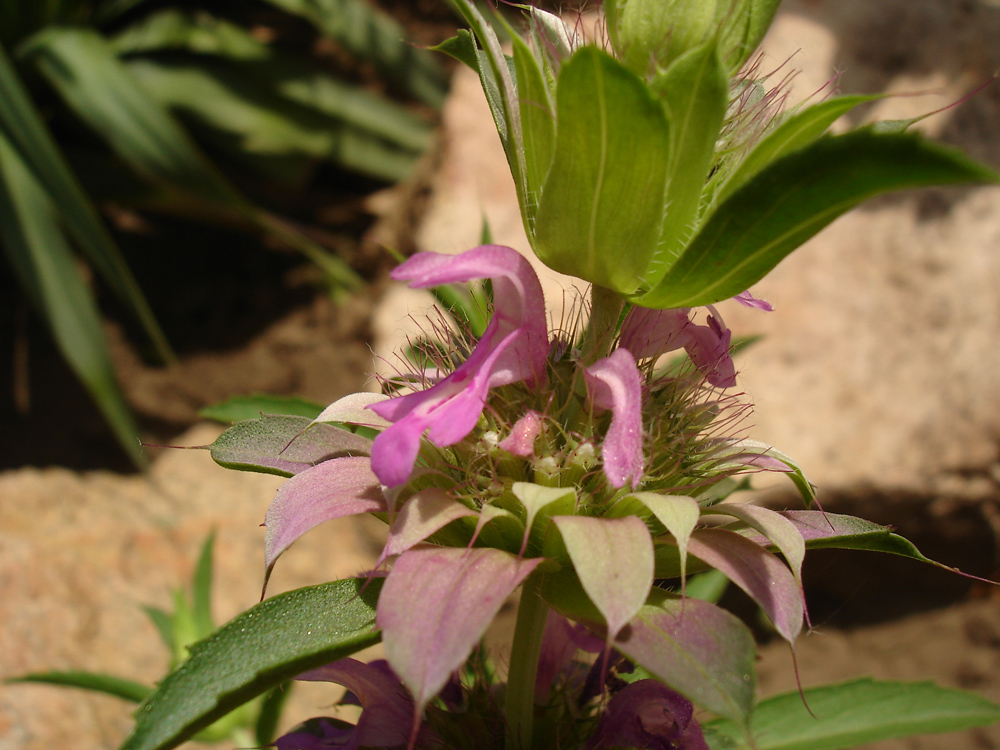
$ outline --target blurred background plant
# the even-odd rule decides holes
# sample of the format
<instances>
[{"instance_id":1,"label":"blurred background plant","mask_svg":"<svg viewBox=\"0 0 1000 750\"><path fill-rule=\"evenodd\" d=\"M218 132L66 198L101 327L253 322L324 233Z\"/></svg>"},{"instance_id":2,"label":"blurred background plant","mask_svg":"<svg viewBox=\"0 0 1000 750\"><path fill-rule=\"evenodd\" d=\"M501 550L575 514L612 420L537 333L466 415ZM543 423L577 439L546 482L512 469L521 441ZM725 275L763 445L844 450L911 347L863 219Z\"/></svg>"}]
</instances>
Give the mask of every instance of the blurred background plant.
<instances>
[{"instance_id":1,"label":"blurred background plant","mask_svg":"<svg viewBox=\"0 0 1000 750\"><path fill-rule=\"evenodd\" d=\"M265 0L249 2L163 2L154 0L51 0L30 3L0 0L0 239L18 288L47 326L61 354L92 397L121 446L138 466L143 463L134 419L117 380L101 321L104 289L143 333L146 357L167 365L175 359L172 348L99 207L126 225L152 213L189 220L195 233L208 224L255 233L298 253L321 270L325 285L337 289L359 288L362 277L335 251L336 243L285 215L318 167L328 163L373 186L402 180L431 141L434 112L443 103L447 81L433 54L405 42L403 29L390 17L363 0Z\"/></svg>"}]
</instances>

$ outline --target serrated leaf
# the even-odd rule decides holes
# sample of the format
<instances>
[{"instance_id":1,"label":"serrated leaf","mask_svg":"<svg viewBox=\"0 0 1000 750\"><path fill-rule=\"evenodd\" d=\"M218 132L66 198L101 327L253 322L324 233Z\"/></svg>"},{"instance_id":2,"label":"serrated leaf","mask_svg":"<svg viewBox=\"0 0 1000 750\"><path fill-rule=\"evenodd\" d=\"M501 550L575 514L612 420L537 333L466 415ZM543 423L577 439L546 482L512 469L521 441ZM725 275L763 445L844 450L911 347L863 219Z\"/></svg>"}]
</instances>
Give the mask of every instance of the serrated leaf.
<instances>
[{"instance_id":1,"label":"serrated leaf","mask_svg":"<svg viewBox=\"0 0 1000 750\"><path fill-rule=\"evenodd\" d=\"M716 209L687 248L655 288L632 299L638 305L655 308L675 308L711 304L736 295L758 282L780 261L840 215L867 199L893 190L940 185L997 182L998 176L992 171L969 160L957 152L909 134L878 134L862 130L839 136L829 136L770 164Z\"/></svg>"},{"instance_id":2,"label":"serrated leaf","mask_svg":"<svg viewBox=\"0 0 1000 750\"><path fill-rule=\"evenodd\" d=\"M6 684L33 683L75 688L101 693L137 703L143 701L153 692L153 688L136 682L111 675L81 671L51 671L53 672L35 673L4 680Z\"/></svg>"},{"instance_id":3,"label":"serrated leaf","mask_svg":"<svg viewBox=\"0 0 1000 750\"><path fill-rule=\"evenodd\" d=\"M383 580L371 580L351 579L300 589L269 599L248 610L191 648L191 657L163 680L136 713L136 725L120 750L167 750L178 745L240 705L304 671L328 664L378 642L379 634L375 626L375 608Z\"/></svg>"},{"instance_id":4,"label":"serrated leaf","mask_svg":"<svg viewBox=\"0 0 1000 750\"><path fill-rule=\"evenodd\" d=\"M1000 720L1000 707L972 693L937 686L928 682L914 683L886 682L865 678L840 684L806 689L803 697L796 691L773 697L761 702L751 718L751 731L755 750L833 750L857 747L892 738L959 730L988 725ZM713 750L751 748L733 721L715 720L705 724L706 738Z\"/></svg>"},{"instance_id":5,"label":"serrated leaf","mask_svg":"<svg viewBox=\"0 0 1000 750\"><path fill-rule=\"evenodd\" d=\"M749 629L733 615L709 603L694 599L667 599L654 590L654 596L616 640L615 647L670 687L700 706L744 725L753 708L756 690L755 645Z\"/></svg>"},{"instance_id":6,"label":"serrated leaf","mask_svg":"<svg viewBox=\"0 0 1000 750\"><path fill-rule=\"evenodd\" d=\"M263 415L258 419L239 422L223 432L209 447L213 460L226 468L287 476L292 476L328 459L350 455L369 455L371 440L326 423L314 423L306 417L274 415Z\"/></svg>"},{"instance_id":7,"label":"serrated leaf","mask_svg":"<svg viewBox=\"0 0 1000 750\"><path fill-rule=\"evenodd\" d=\"M654 98L643 81L599 48L587 45L562 64L558 79L555 153L539 200L534 229L534 251L549 267L623 293L633 293L654 252L663 215L670 145L667 119L659 102Z\"/></svg>"},{"instance_id":8,"label":"serrated leaf","mask_svg":"<svg viewBox=\"0 0 1000 750\"><path fill-rule=\"evenodd\" d=\"M322 412L323 406L307 399L295 396L282 396L258 393L254 393L243 396L235 396L218 403L202 408L197 412L200 417L227 424L259 418L261 414L299 416L314 419Z\"/></svg>"}]
</instances>

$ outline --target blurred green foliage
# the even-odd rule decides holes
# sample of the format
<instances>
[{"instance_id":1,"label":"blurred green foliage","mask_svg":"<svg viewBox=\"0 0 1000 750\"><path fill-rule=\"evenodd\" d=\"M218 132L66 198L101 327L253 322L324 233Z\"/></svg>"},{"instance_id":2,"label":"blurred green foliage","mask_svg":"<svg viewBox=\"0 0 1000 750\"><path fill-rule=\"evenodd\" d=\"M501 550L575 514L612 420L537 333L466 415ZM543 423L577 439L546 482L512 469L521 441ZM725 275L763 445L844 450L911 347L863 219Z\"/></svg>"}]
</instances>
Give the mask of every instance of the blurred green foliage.
<instances>
[{"instance_id":1,"label":"blurred green foliage","mask_svg":"<svg viewBox=\"0 0 1000 750\"><path fill-rule=\"evenodd\" d=\"M299 184L317 162L327 162L388 183L403 178L431 139L431 123L382 95L344 81L317 63L312 42L297 50L269 42L268 26L249 22L255 15L309 28L314 38L374 69L395 90L429 108L439 108L445 96L446 80L431 53L405 43L403 28L364 0L263 0L242 5L234 18L219 13L220 3L166 3L149 0L0 0L0 242L21 288L47 324L60 351L95 400L122 446L137 464L143 463L135 424L114 373L94 293L80 264L81 258L142 326L159 360L169 363L175 357L143 294L94 205L104 202L246 227L275 238L318 265L332 285L357 286L361 280L349 266L289 223L248 199L206 153L284 188Z\"/></svg>"}]
</instances>

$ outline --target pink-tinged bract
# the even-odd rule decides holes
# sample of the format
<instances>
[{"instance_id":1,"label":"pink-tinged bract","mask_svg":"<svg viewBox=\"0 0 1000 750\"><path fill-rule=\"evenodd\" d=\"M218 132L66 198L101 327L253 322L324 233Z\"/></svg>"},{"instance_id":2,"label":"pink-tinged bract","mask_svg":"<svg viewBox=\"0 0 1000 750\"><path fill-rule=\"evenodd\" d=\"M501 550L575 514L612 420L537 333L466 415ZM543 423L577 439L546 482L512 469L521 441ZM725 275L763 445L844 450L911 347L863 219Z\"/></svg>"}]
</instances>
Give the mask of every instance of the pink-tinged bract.
<instances>
[{"instance_id":1,"label":"pink-tinged bract","mask_svg":"<svg viewBox=\"0 0 1000 750\"><path fill-rule=\"evenodd\" d=\"M628 484L634 488L642 478L644 464L642 412L642 394L643 378L631 353L625 349L617 349L610 356L600 360L584 371L590 398L595 407L602 410L611 409L612 419L601 448L604 471L613 487L620 488Z\"/></svg>"},{"instance_id":2,"label":"pink-tinged bract","mask_svg":"<svg viewBox=\"0 0 1000 750\"><path fill-rule=\"evenodd\" d=\"M328 460L296 475L287 481L279 489L266 512L265 564L269 572L280 554L302 535L325 521L362 513L387 511L378 479L371 470L368 457L345 457Z\"/></svg>"},{"instance_id":3,"label":"pink-tinged bract","mask_svg":"<svg viewBox=\"0 0 1000 750\"><path fill-rule=\"evenodd\" d=\"M459 518L477 514L451 498L446 491L440 488L432 487L417 492L405 502L393 520L384 550L379 560L379 564L389 557L401 554Z\"/></svg>"},{"instance_id":4,"label":"pink-tinged bract","mask_svg":"<svg viewBox=\"0 0 1000 750\"><path fill-rule=\"evenodd\" d=\"M396 562L383 587L378 604L377 625L381 628L388 661L415 698L418 712L443 688L452 672L461 666L478 642L506 599L541 562L541 558L526 560L494 548L475 548L471 549L419 547L405 552Z\"/></svg>"},{"instance_id":5,"label":"pink-tinged bract","mask_svg":"<svg viewBox=\"0 0 1000 750\"><path fill-rule=\"evenodd\" d=\"M581 516L556 516L552 519L558 528L583 589L606 622L609 642L636 615L645 602L653 582L654 570L654 552L652 540L647 527L639 518L632 516L615 519L606 519Z\"/></svg>"},{"instance_id":6,"label":"pink-tinged bract","mask_svg":"<svg viewBox=\"0 0 1000 750\"><path fill-rule=\"evenodd\" d=\"M804 602L801 589L787 566L779 559L761 546L731 531L720 529L702 529L694 533L689 541L688 552L697 557L723 573L734 583L744 590L767 614L779 634L792 645L801 630L804 614Z\"/></svg>"},{"instance_id":7,"label":"pink-tinged bract","mask_svg":"<svg viewBox=\"0 0 1000 750\"><path fill-rule=\"evenodd\" d=\"M428 253L417 254L393 271L393 278L407 281L416 288L488 278L493 282L494 310L489 325L471 355L449 375L428 389L374 404L368 407L393 424L375 439L372 451L372 468L385 485L394 486L404 483L410 476L424 432L433 444L443 447L459 442L471 432L483 410L489 389L521 381L536 383L543 379L548 348L543 294L540 284L528 261L510 247L486 245L456 256Z\"/></svg>"}]
</instances>

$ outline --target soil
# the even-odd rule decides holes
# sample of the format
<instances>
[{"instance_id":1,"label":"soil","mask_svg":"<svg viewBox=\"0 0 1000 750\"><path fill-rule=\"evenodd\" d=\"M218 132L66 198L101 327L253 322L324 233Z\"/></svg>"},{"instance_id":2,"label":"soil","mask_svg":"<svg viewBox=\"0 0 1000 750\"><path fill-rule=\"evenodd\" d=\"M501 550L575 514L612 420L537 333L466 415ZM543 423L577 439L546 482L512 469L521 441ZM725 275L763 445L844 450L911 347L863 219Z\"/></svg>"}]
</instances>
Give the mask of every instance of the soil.
<instances>
[{"instance_id":1,"label":"soil","mask_svg":"<svg viewBox=\"0 0 1000 750\"><path fill-rule=\"evenodd\" d=\"M200 226L194 232L180 221L146 216L128 232L119 220L117 235L178 355L179 363L166 369L146 360L141 336L121 324L113 303L102 294L117 371L141 426L144 443L168 444L198 421L197 410L232 395L254 392L293 393L324 403L364 387L371 360L369 319L394 261L369 238L375 225L405 253L435 159L432 154L410 184L370 197L385 187L330 171L320 176L322 201L313 199L310 231L332 237L369 283L362 292L334 299L297 256L276 250L254 236ZM807 555L806 580L813 624L825 635L807 638L799 648L799 669L804 685L844 679L864 671L892 679L932 679L1000 700L1000 601L995 587L912 561L860 552L816 551ZM0 281L0 424L0 470L60 466L82 473L103 469L125 474L135 471L104 428L100 416L55 350L41 326L3 277ZM991 475L957 478L960 488L952 493L898 494L858 487L824 497L826 511L851 513L896 527L928 556L977 577L995 577L1000 570L1000 486ZM455 26L437 3L385 2L422 44L442 40ZM765 646L761 674L764 693L795 687L789 658L764 629L759 634ZM879 744L884 748L1000 748L1000 731L988 728L943 738ZM733 596L730 606L746 612L746 603Z\"/></svg>"}]
</instances>

